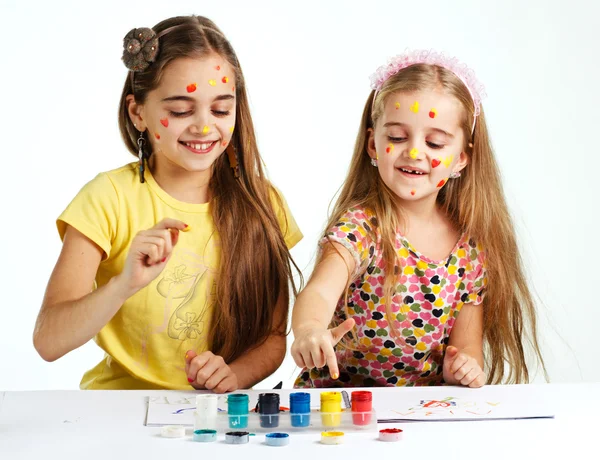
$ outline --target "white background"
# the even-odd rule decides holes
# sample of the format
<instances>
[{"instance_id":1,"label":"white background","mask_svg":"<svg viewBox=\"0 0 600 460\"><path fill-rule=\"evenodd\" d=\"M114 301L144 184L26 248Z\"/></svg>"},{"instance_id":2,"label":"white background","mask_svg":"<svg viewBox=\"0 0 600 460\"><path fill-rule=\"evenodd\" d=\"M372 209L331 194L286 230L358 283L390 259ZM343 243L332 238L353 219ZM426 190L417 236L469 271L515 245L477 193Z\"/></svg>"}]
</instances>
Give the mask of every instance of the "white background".
<instances>
[{"instance_id":1,"label":"white background","mask_svg":"<svg viewBox=\"0 0 600 460\"><path fill-rule=\"evenodd\" d=\"M0 323L0 390L76 389L83 372L100 361L102 353L92 342L53 363L45 363L36 353L30 339L45 287L61 246L54 220L83 185L98 173L134 160L120 142L116 110L127 69L121 64L122 38L132 27L149 27L170 16L196 13L213 19L229 38L239 57L246 77L261 151L272 181L282 190L306 238L292 252L307 278L311 271L317 240L326 219L328 206L345 175L369 87L368 76L387 59L408 47L436 49L458 57L473 67L489 93L484 106L532 288L539 296L540 322L543 349L552 382L600 381L597 351L598 312L598 176L600 155L598 140L600 93L598 86L600 41L596 35L600 6L596 1L419 1L312 2L155 1L87 2L4 0L0 1L0 148L1 156L0 195L2 203L0 286L2 297ZM297 371L289 355L277 373L262 384L266 388L282 380L289 388Z\"/></svg>"}]
</instances>

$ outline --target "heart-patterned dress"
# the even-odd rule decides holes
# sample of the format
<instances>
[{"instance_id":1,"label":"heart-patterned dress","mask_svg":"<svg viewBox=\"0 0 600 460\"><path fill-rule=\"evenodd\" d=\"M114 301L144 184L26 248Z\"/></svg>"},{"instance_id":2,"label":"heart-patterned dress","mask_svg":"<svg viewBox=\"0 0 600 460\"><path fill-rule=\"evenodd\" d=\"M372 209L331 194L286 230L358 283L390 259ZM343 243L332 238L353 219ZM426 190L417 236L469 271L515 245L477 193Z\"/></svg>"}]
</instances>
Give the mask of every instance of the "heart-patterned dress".
<instances>
[{"instance_id":1,"label":"heart-patterned dress","mask_svg":"<svg viewBox=\"0 0 600 460\"><path fill-rule=\"evenodd\" d=\"M339 379L333 381L327 368L303 370L294 383L297 388L349 386L404 386L439 385L443 383L443 357L453 325L463 305L467 303L478 305L482 303L487 280L484 266L485 252L465 234L461 237L449 256L441 261L434 261L419 253L402 234L396 232L396 247L399 263L396 268L398 280L392 302L393 322L398 335L394 336L393 331L388 322L384 300L385 264L378 235L376 242L368 235L377 227L374 212L360 208L353 208L348 211L333 228L329 229L320 244L321 249L330 241L341 244L350 251L356 263L347 294L347 310L345 306L345 295L339 300L333 320L338 324L350 316L356 321L355 335L358 343L335 347L340 371Z\"/></svg>"}]
</instances>

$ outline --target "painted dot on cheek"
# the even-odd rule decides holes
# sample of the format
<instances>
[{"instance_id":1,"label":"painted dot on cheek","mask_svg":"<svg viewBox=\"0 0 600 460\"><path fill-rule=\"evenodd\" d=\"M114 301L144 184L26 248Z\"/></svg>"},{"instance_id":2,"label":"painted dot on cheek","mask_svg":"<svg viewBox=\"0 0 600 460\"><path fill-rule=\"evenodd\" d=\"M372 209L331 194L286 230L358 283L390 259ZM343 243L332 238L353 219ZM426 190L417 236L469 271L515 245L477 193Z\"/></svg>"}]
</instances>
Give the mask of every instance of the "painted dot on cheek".
<instances>
[{"instance_id":1,"label":"painted dot on cheek","mask_svg":"<svg viewBox=\"0 0 600 460\"><path fill-rule=\"evenodd\" d=\"M160 119L160 123L165 127L168 127L169 126L169 122L168 118L163 118L165 119Z\"/></svg>"},{"instance_id":2,"label":"painted dot on cheek","mask_svg":"<svg viewBox=\"0 0 600 460\"><path fill-rule=\"evenodd\" d=\"M432 168L435 168L441 164L441 161L439 159L435 158L433 159L431 164Z\"/></svg>"},{"instance_id":3,"label":"painted dot on cheek","mask_svg":"<svg viewBox=\"0 0 600 460\"><path fill-rule=\"evenodd\" d=\"M208 126L204 126L202 132L203 134L207 134L209 132L210 128Z\"/></svg>"},{"instance_id":4,"label":"painted dot on cheek","mask_svg":"<svg viewBox=\"0 0 600 460\"><path fill-rule=\"evenodd\" d=\"M235 86L232 87L232 92L235 92Z\"/></svg>"},{"instance_id":5,"label":"painted dot on cheek","mask_svg":"<svg viewBox=\"0 0 600 460\"><path fill-rule=\"evenodd\" d=\"M229 141L223 141L222 144L222 146L227 146L228 142Z\"/></svg>"},{"instance_id":6,"label":"painted dot on cheek","mask_svg":"<svg viewBox=\"0 0 600 460\"><path fill-rule=\"evenodd\" d=\"M227 76L225 76L222 78L222 82L225 84L228 83L229 80Z\"/></svg>"},{"instance_id":7,"label":"painted dot on cheek","mask_svg":"<svg viewBox=\"0 0 600 460\"><path fill-rule=\"evenodd\" d=\"M412 191L410 192L413 197L416 193L416 190L412 189L414 190L410 190Z\"/></svg>"},{"instance_id":8,"label":"painted dot on cheek","mask_svg":"<svg viewBox=\"0 0 600 460\"><path fill-rule=\"evenodd\" d=\"M212 79L208 81L209 85L212 86L216 86L216 80Z\"/></svg>"},{"instance_id":9,"label":"painted dot on cheek","mask_svg":"<svg viewBox=\"0 0 600 460\"><path fill-rule=\"evenodd\" d=\"M433 119L434 118L435 118L437 114L437 110L434 108L432 108L429 113L429 117Z\"/></svg>"},{"instance_id":10,"label":"painted dot on cheek","mask_svg":"<svg viewBox=\"0 0 600 460\"><path fill-rule=\"evenodd\" d=\"M442 158L442 163L444 164L446 168L450 167L451 164L453 160L453 155L449 155L449 156L443 159Z\"/></svg>"},{"instance_id":11,"label":"painted dot on cheek","mask_svg":"<svg viewBox=\"0 0 600 460\"><path fill-rule=\"evenodd\" d=\"M216 66L215 68L218 72L221 68L220 66Z\"/></svg>"},{"instance_id":12,"label":"painted dot on cheek","mask_svg":"<svg viewBox=\"0 0 600 460\"><path fill-rule=\"evenodd\" d=\"M410 150L409 155L412 159L416 159L418 155L419 154L418 149L414 148Z\"/></svg>"},{"instance_id":13,"label":"painted dot on cheek","mask_svg":"<svg viewBox=\"0 0 600 460\"><path fill-rule=\"evenodd\" d=\"M386 153L390 154L389 153L393 152L394 148L394 145L390 143L386 149Z\"/></svg>"},{"instance_id":14,"label":"painted dot on cheek","mask_svg":"<svg viewBox=\"0 0 600 460\"><path fill-rule=\"evenodd\" d=\"M195 92L197 88L197 84L196 83L192 83L188 85L187 85L186 89L188 93L190 93Z\"/></svg>"},{"instance_id":15,"label":"painted dot on cheek","mask_svg":"<svg viewBox=\"0 0 600 460\"><path fill-rule=\"evenodd\" d=\"M233 126L229 128L230 133L233 133L234 129L234 126Z\"/></svg>"},{"instance_id":16,"label":"painted dot on cheek","mask_svg":"<svg viewBox=\"0 0 600 460\"><path fill-rule=\"evenodd\" d=\"M155 133L155 138L158 140L160 140L160 135L159 133Z\"/></svg>"},{"instance_id":17,"label":"painted dot on cheek","mask_svg":"<svg viewBox=\"0 0 600 460\"><path fill-rule=\"evenodd\" d=\"M398 110L400 107L400 103L398 102L396 102L395 105L396 110Z\"/></svg>"},{"instance_id":18,"label":"painted dot on cheek","mask_svg":"<svg viewBox=\"0 0 600 460\"><path fill-rule=\"evenodd\" d=\"M447 179L442 179L437 185L438 188L440 188L444 186L447 181Z\"/></svg>"}]
</instances>

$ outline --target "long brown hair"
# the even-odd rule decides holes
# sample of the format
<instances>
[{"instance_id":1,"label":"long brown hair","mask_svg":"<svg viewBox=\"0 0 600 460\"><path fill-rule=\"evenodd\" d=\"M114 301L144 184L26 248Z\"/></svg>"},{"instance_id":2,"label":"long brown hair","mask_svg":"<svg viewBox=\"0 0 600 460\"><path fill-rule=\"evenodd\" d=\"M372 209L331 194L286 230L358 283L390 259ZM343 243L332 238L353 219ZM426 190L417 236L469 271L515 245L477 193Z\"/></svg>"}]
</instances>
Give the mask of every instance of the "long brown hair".
<instances>
[{"instance_id":1,"label":"long brown hair","mask_svg":"<svg viewBox=\"0 0 600 460\"><path fill-rule=\"evenodd\" d=\"M528 287L517 245L515 233L503 192L499 171L490 142L483 109L477 119L473 136L471 132L474 109L473 101L465 85L450 71L436 65L420 64L403 69L386 81L379 93L372 92L365 105L349 171L326 228L332 228L350 208L360 206L371 210L376 216L373 223L381 238L383 257L387 267L396 267L399 263L395 248L395 229L399 228L403 217L395 212L397 207L393 192L382 182L376 168L371 167L367 151L368 129L373 128L382 113L386 98L393 93L429 90L440 90L457 99L464 108L461 123L465 141L463 149L469 156L469 163L460 178L451 180L438 194L437 202L458 230L466 233L482 246L486 254L485 266L488 280L483 305L484 318L483 330L486 347L486 363L489 383L513 382L517 383L529 381L530 375L526 361L523 341L527 338L547 378L546 370L538 342L535 305ZM396 288L397 278L393 270L387 270L384 287L387 316L391 328L395 328L391 307L392 290ZM377 235L373 231L370 236L376 241ZM508 374L504 365L508 363Z\"/></svg>"},{"instance_id":2,"label":"long brown hair","mask_svg":"<svg viewBox=\"0 0 600 460\"><path fill-rule=\"evenodd\" d=\"M146 70L127 76L121 98L119 112L119 124L122 137L129 151L136 156L138 133L128 115L126 96L133 94L138 104L143 104L149 92L156 88L167 65L178 58L202 58L213 53L219 55L231 65L235 73L236 103L236 122L231 143L237 153L240 175L236 178L225 155L221 155L214 163L209 184L211 214L220 239L221 255L217 285L217 298L208 339L211 351L230 362L248 350L262 343L273 333L286 334L290 283L295 296L297 292L292 275L292 265L300 272L291 257L283 236L287 229L280 229L273 206L273 200L283 210L282 199L266 178L257 146L243 74L237 57L231 45L216 25L208 19L199 16L169 18L153 27L155 34L173 28L160 37L158 58ZM285 302L285 313L275 312L278 300ZM151 150L144 153L151 155Z\"/></svg>"}]
</instances>

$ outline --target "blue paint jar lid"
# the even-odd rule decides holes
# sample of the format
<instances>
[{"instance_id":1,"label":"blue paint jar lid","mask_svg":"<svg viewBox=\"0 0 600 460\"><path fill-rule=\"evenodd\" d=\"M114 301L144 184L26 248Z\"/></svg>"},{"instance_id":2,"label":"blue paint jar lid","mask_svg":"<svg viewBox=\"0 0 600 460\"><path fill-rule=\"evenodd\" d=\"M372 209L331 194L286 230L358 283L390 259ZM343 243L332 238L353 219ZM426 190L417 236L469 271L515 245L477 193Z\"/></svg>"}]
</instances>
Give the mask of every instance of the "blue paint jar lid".
<instances>
[{"instance_id":1,"label":"blue paint jar lid","mask_svg":"<svg viewBox=\"0 0 600 460\"><path fill-rule=\"evenodd\" d=\"M289 444L289 434L285 433L267 433L265 438L267 445L274 446L284 446Z\"/></svg>"}]
</instances>

